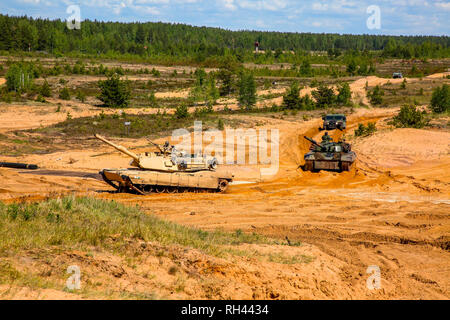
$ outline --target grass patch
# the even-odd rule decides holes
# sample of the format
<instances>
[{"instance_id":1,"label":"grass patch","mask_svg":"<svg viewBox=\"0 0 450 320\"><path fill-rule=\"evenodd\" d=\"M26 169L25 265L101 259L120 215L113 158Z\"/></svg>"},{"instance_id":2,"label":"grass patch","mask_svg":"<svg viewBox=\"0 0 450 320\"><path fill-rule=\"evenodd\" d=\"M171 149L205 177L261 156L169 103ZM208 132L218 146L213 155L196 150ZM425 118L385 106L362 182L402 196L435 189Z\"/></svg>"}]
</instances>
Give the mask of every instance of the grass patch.
<instances>
[{"instance_id":1,"label":"grass patch","mask_svg":"<svg viewBox=\"0 0 450 320\"><path fill-rule=\"evenodd\" d=\"M268 261L277 263L286 264L294 264L309 263L313 261L314 259L313 257L305 255L300 255L302 254L291 256L285 256L281 254L269 254L269 258Z\"/></svg>"},{"instance_id":2,"label":"grass patch","mask_svg":"<svg viewBox=\"0 0 450 320\"><path fill-rule=\"evenodd\" d=\"M0 153L4 155L11 156L19 156L25 154L43 154L51 152L56 150L55 146L51 144L51 139L43 137L26 137L26 139L18 139L11 136L3 136L1 140L2 140L3 144L0 144ZM23 136L23 132L17 131L14 135L21 137Z\"/></svg>"},{"instance_id":3,"label":"grass patch","mask_svg":"<svg viewBox=\"0 0 450 320\"><path fill-rule=\"evenodd\" d=\"M0 284L9 284L13 283L33 289L46 288L58 288L56 282L45 279L34 274L30 272L24 272L17 270L9 261L5 260L0 262Z\"/></svg>"},{"instance_id":4,"label":"grass patch","mask_svg":"<svg viewBox=\"0 0 450 320\"><path fill-rule=\"evenodd\" d=\"M179 119L171 115L164 114L146 115L130 115L124 114L120 116L117 114L111 115L101 114L95 117L87 117L70 119L48 127L30 130L30 132L35 132L53 135L62 133L66 136L84 136L96 133L112 136L136 138L147 136L154 138L171 134L173 130L184 128L188 130L193 127L194 121L202 121L204 130L217 127L217 120L218 118L216 114L203 114L196 116L191 115L186 118ZM222 118L226 125L235 127L245 122L234 119L230 119ZM132 122L128 134L127 134L124 122Z\"/></svg>"},{"instance_id":5,"label":"grass patch","mask_svg":"<svg viewBox=\"0 0 450 320\"><path fill-rule=\"evenodd\" d=\"M220 231L208 232L198 229L183 226L162 220L154 216L143 213L136 207L128 207L113 201L107 201L90 198L80 198L71 196L60 199L54 199L36 203L26 203L5 205L0 203L0 255L5 255L9 252L14 251L56 246L73 250L82 250L89 251L93 247L115 253L126 255L131 249L130 239L148 242L157 242L163 245L176 245L197 249L214 256L225 256L229 254L229 250L223 246L234 246L246 243L275 243L275 241L256 234L250 234L241 232L229 233Z\"/></svg>"}]
</instances>

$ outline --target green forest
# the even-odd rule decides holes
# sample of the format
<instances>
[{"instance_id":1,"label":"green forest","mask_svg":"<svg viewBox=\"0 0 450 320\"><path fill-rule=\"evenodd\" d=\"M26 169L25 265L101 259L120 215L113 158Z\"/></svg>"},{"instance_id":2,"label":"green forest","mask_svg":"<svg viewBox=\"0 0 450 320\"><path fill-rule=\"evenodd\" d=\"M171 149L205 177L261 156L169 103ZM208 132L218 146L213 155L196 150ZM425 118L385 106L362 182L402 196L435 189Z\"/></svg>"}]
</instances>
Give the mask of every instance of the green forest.
<instances>
[{"instance_id":1,"label":"green forest","mask_svg":"<svg viewBox=\"0 0 450 320\"><path fill-rule=\"evenodd\" d=\"M368 54L375 51L382 57L387 57L408 59L413 58L442 58L450 56L450 38L446 36L404 36L292 33L248 31L231 31L217 28L188 26L183 24L157 23L125 23L92 21L86 20L82 22L80 30L69 30L64 21L0 15L0 50L11 52L30 52L47 53L55 55L71 55L99 56L115 58L124 57L139 57L153 62L192 63L205 63L211 65L220 61L225 57L231 57L240 62L272 63L277 62L297 62L296 57L304 57L312 51L325 53L329 58L336 58L346 52L364 52ZM257 40L260 44L260 48L264 53L254 55L254 44Z\"/></svg>"}]
</instances>

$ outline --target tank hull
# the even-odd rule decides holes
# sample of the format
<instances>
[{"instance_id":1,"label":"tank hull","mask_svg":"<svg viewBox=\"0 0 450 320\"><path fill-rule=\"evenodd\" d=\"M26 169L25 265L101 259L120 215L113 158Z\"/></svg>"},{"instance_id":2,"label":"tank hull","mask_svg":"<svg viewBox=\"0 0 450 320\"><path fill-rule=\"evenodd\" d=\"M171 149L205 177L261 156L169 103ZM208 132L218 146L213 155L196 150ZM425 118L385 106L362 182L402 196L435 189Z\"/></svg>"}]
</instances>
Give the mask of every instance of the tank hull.
<instances>
[{"instance_id":1,"label":"tank hull","mask_svg":"<svg viewBox=\"0 0 450 320\"><path fill-rule=\"evenodd\" d=\"M320 152L310 152L305 155L305 165L304 167L306 171L318 171L322 170L343 172L344 171L349 171L352 165L356 159L356 154L352 151L348 153L333 153L329 154Z\"/></svg>"},{"instance_id":2,"label":"tank hull","mask_svg":"<svg viewBox=\"0 0 450 320\"><path fill-rule=\"evenodd\" d=\"M145 194L166 192L170 193L183 192L197 192L201 191L214 192L223 192L227 189L228 185L233 179L233 175L228 173L223 174L212 171L184 172L162 172L133 169L105 169L100 171L101 175L106 182L120 192L128 192L141 194Z\"/></svg>"}]
</instances>

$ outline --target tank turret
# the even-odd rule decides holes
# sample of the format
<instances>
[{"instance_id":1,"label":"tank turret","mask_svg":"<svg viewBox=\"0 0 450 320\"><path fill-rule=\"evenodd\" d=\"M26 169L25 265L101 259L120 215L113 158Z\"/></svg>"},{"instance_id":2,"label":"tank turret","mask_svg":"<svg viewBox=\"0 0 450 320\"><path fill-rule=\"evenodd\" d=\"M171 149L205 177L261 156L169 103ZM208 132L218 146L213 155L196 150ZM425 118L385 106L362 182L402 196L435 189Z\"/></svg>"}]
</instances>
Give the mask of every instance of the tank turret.
<instances>
[{"instance_id":1,"label":"tank turret","mask_svg":"<svg viewBox=\"0 0 450 320\"><path fill-rule=\"evenodd\" d=\"M312 143L310 150L310 152L306 153L304 157L305 161L304 167L305 171L317 171L321 170L344 171L349 171L356 158L356 153L351 150L351 145L344 141L335 142L330 139L323 139L320 144L314 140L305 136L303 137Z\"/></svg>"},{"instance_id":2,"label":"tank turret","mask_svg":"<svg viewBox=\"0 0 450 320\"><path fill-rule=\"evenodd\" d=\"M174 172L181 171L189 171L191 172L207 170L215 170L217 167L217 160L213 157L204 157L200 155L191 155L181 151L178 151L175 147L170 145L168 142L162 147L154 142L150 142L159 149L159 152L147 152L143 154L136 154L124 147L113 143L96 133L95 137L100 140L133 159L130 165L146 170Z\"/></svg>"}]
</instances>

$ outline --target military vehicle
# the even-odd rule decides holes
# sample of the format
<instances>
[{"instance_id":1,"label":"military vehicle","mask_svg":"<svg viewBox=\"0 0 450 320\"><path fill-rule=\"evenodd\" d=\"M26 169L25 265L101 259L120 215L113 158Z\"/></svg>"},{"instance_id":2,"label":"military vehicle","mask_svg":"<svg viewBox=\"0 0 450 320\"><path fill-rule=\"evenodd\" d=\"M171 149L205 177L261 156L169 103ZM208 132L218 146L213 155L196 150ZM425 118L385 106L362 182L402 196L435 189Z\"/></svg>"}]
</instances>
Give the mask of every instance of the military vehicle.
<instances>
[{"instance_id":1,"label":"military vehicle","mask_svg":"<svg viewBox=\"0 0 450 320\"><path fill-rule=\"evenodd\" d=\"M394 79L401 78L399 79L403 78L403 77L402 73L398 72L394 72L396 73L393 73L393 79Z\"/></svg>"},{"instance_id":2,"label":"military vehicle","mask_svg":"<svg viewBox=\"0 0 450 320\"><path fill-rule=\"evenodd\" d=\"M322 117L323 123L323 127L319 129L324 130L331 130L335 129L344 130L346 129L346 116L342 114L329 114L327 115Z\"/></svg>"},{"instance_id":3,"label":"military vehicle","mask_svg":"<svg viewBox=\"0 0 450 320\"><path fill-rule=\"evenodd\" d=\"M122 146L114 144L96 133L95 137L119 151L129 156L132 160L130 164L133 168L123 169L104 169L99 172L104 181L120 192L128 192L142 194L159 193L166 192L170 193L185 192L224 192L233 179L233 175L229 173L219 173L215 171L218 165L217 160L213 157L205 157L201 155L192 155L178 150L167 142L163 146L150 142L158 148L158 152L148 152L138 155L134 153Z\"/></svg>"},{"instance_id":4,"label":"military vehicle","mask_svg":"<svg viewBox=\"0 0 450 320\"><path fill-rule=\"evenodd\" d=\"M343 141L335 142L326 134L322 140L322 143L318 143L312 139L305 136L303 137L312 143L310 151L304 155L305 164L304 166L304 170L313 172L322 170L339 171L339 172L346 171L350 171L351 166L356 159L356 155L355 152L351 151L351 145Z\"/></svg>"}]
</instances>

